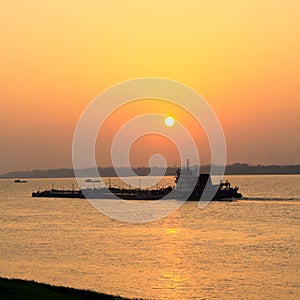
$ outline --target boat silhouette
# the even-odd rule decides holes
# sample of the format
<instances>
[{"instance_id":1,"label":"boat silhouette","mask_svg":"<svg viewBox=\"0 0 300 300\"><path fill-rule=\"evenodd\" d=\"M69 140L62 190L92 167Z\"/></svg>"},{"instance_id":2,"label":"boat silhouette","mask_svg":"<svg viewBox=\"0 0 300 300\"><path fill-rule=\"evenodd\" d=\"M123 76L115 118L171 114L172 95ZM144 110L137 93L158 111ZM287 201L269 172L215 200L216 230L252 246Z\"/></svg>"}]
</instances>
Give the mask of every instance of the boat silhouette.
<instances>
[{"instance_id":1,"label":"boat silhouette","mask_svg":"<svg viewBox=\"0 0 300 300\"><path fill-rule=\"evenodd\" d=\"M17 179L13 182L18 183L28 183L26 182L28 181L24 180Z\"/></svg>"},{"instance_id":2,"label":"boat silhouette","mask_svg":"<svg viewBox=\"0 0 300 300\"><path fill-rule=\"evenodd\" d=\"M241 198L242 194L238 192L238 187L233 188L228 180L225 182L221 182L217 185L213 185L211 179L210 174L197 174L187 166L187 168L177 170L175 178L175 187L170 186L153 189L129 188L112 187L110 184L109 187L93 188L83 188L80 190L59 190L55 189L33 192L31 196L36 197L74 198L101 199L112 199L117 197L124 200L146 200L173 199L195 201L199 201L204 194L203 193L208 190L214 191L214 196L210 199L205 200L224 201L230 201ZM188 195L188 199L183 199ZM169 194L173 191L172 195ZM195 177L196 179L196 185L195 182Z\"/></svg>"},{"instance_id":3,"label":"boat silhouette","mask_svg":"<svg viewBox=\"0 0 300 300\"><path fill-rule=\"evenodd\" d=\"M85 182L90 183L97 183L98 181L98 183L102 181L100 180L86 179Z\"/></svg>"}]
</instances>

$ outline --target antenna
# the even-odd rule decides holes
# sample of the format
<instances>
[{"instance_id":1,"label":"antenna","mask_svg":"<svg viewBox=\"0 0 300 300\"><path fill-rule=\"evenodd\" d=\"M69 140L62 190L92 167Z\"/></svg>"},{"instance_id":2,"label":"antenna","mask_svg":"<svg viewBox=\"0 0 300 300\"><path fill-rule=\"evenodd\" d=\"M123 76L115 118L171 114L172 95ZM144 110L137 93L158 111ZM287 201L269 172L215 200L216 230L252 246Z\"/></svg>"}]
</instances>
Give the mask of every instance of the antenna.
<instances>
[{"instance_id":1,"label":"antenna","mask_svg":"<svg viewBox=\"0 0 300 300\"><path fill-rule=\"evenodd\" d=\"M190 160L188 158L187 160L187 170L189 170L189 164Z\"/></svg>"}]
</instances>

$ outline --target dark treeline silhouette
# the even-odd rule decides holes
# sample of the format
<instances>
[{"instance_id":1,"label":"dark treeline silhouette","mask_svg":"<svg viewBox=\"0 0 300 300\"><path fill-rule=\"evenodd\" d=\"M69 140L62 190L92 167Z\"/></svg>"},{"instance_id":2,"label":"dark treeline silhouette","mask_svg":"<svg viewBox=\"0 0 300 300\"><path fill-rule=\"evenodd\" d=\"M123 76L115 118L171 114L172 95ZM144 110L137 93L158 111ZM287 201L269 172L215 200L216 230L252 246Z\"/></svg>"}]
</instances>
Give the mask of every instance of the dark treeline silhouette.
<instances>
[{"instance_id":1,"label":"dark treeline silhouette","mask_svg":"<svg viewBox=\"0 0 300 300\"><path fill-rule=\"evenodd\" d=\"M300 165L259 165L261 164L255 165L251 165L244 163L234 163L236 164L228 165L226 168L226 175L245 175L274 174L300 174Z\"/></svg>"},{"instance_id":2,"label":"dark treeline silhouette","mask_svg":"<svg viewBox=\"0 0 300 300\"><path fill-rule=\"evenodd\" d=\"M247 175L280 174L300 174L300 165L251 165L244 163L237 163L226 166L225 175ZM75 177L74 170L65 168L63 169L57 169L39 170L39 169L28 171L18 171L6 173L0 176L0 178L71 178ZM98 177L98 171L102 177L114 177L118 176L117 173L121 176L131 176L130 169L126 167L115 168L109 167L104 168L92 169L81 169L76 172L77 176L82 177ZM139 167L137 168L133 168L134 173L140 176L147 176L150 172L150 167ZM166 176L174 176L176 173L177 167L168 167L165 173ZM151 170L153 175L159 175L163 174L163 168L159 167L155 167ZM200 168L200 173L206 173L210 172L210 165L205 165ZM220 167L215 167L216 170L215 175L219 174L218 169Z\"/></svg>"}]
</instances>

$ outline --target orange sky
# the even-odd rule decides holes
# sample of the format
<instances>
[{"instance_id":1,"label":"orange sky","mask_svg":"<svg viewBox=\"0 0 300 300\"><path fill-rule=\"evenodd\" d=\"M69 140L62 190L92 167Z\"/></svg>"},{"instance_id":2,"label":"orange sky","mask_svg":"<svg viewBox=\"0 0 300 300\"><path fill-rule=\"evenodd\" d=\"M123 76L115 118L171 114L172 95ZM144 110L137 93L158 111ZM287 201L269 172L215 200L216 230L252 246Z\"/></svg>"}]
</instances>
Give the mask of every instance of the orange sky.
<instances>
[{"instance_id":1,"label":"orange sky","mask_svg":"<svg viewBox=\"0 0 300 300\"><path fill-rule=\"evenodd\" d=\"M289 164L300 163L299 156L300 150L299 133L300 91L299 87L300 69L300 4L298 0L208 1L156 1L33 1L1 1L0 6L0 81L1 116L0 120L1 156L0 172L39 168L72 167L71 151L73 134L79 116L88 103L100 92L118 82L134 78L149 76L170 78L188 85L203 95L216 112L222 124L228 146L228 163L241 162L268 164ZM100 162L104 165L109 161Z\"/></svg>"}]
</instances>

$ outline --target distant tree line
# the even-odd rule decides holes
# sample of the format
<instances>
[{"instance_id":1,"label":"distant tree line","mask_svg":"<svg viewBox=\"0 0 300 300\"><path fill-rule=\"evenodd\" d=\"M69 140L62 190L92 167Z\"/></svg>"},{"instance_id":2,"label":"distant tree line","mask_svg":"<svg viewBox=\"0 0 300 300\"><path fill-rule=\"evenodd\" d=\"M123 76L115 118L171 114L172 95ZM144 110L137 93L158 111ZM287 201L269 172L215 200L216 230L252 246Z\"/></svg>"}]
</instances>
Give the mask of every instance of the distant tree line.
<instances>
[{"instance_id":1,"label":"distant tree line","mask_svg":"<svg viewBox=\"0 0 300 300\"><path fill-rule=\"evenodd\" d=\"M245 175L274 174L300 174L300 165L251 165L244 163L237 163L226 166L225 173L227 175ZM38 169L29 171L19 171L11 172L1 175L0 178L71 178L75 177L74 170L72 169L63 168L61 169L54 169L42 170ZM98 172L103 177L117 177L118 175L123 176L131 176L132 174L129 168L125 167L115 168L111 167L101 168L96 169L81 169L76 172L77 176L82 177L99 177ZM141 176L145 176L149 175L151 171L149 167L139 167L132 169L135 174ZM165 174L167 176L175 176L176 174L177 167L167 167ZM161 175L164 169L160 167L155 167L151 170L153 175ZM200 166L200 173L210 173L211 165ZM219 174L220 166L214 166L216 171L215 175Z\"/></svg>"},{"instance_id":2,"label":"distant tree line","mask_svg":"<svg viewBox=\"0 0 300 300\"><path fill-rule=\"evenodd\" d=\"M226 174L229 175L248 175L254 174L252 175L267 174L300 174L300 165L259 165L261 164L255 165L251 165L244 163L234 163L236 164L228 165L226 168Z\"/></svg>"}]
</instances>

